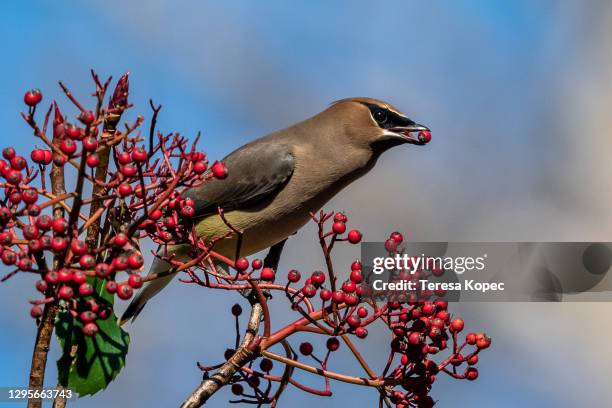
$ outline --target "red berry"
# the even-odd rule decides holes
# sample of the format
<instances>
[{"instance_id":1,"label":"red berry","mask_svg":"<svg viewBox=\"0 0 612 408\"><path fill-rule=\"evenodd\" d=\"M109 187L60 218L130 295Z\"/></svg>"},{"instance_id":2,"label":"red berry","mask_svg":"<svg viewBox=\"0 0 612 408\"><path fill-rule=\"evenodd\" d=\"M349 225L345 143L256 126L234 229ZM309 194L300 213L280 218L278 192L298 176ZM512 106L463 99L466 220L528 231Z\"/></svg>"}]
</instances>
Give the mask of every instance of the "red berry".
<instances>
[{"instance_id":1,"label":"red berry","mask_svg":"<svg viewBox=\"0 0 612 408\"><path fill-rule=\"evenodd\" d=\"M430 316L434 314L435 310L435 306L430 302L424 302L421 308L422 314L425 316Z\"/></svg>"},{"instance_id":2,"label":"red berry","mask_svg":"<svg viewBox=\"0 0 612 408\"><path fill-rule=\"evenodd\" d=\"M60 144L60 150L65 154L68 156L72 156L76 151L77 150L77 146L75 142L71 139L64 139Z\"/></svg>"},{"instance_id":3,"label":"red berry","mask_svg":"<svg viewBox=\"0 0 612 408\"><path fill-rule=\"evenodd\" d=\"M65 123L64 128L65 134L72 139L79 140L82 138L83 134L79 128L74 125L69 123Z\"/></svg>"},{"instance_id":4,"label":"red berry","mask_svg":"<svg viewBox=\"0 0 612 408\"><path fill-rule=\"evenodd\" d=\"M348 234L348 241L353 244L356 244L360 242L362 238L362 235L360 231L356 230L350 230Z\"/></svg>"},{"instance_id":5,"label":"red berry","mask_svg":"<svg viewBox=\"0 0 612 408\"><path fill-rule=\"evenodd\" d=\"M16 156L16 152L14 148L12 147L7 147L3 149L2 154L5 159L10 161L11 160Z\"/></svg>"},{"instance_id":6,"label":"red berry","mask_svg":"<svg viewBox=\"0 0 612 408\"><path fill-rule=\"evenodd\" d=\"M48 230L52 227L53 223L53 219L48 215L44 214L37 217L36 222L35 221L37 227L43 230Z\"/></svg>"},{"instance_id":7,"label":"red berry","mask_svg":"<svg viewBox=\"0 0 612 408\"><path fill-rule=\"evenodd\" d=\"M193 217L195 214L195 210L193 207L189 206L184 206L181 210L180 212L182 217Z\"/></svg>"},{"instance_id":8,"label":"red berry","mask_svg":"<svg viewBox=\"0 0 612 408\"><path fill-rule=\"evenodd\" d=\"M11 159L10 162L11 168L15 170L22 170L26 167L27 163L24 157L16 155L16 156Z\"/></svg>"},{"instance_id":9,"label":"red berry","mask_svg":"<svg viewBox=\"0 0 612 408\"><path fill-rule=\"evenodd\" d=\"M128 257L124 254L122 254L117 256L112 260L111 265L114 270L118 271L122 271L128 268L127 259Z\"/></svg>"},{"instance_id":10,"label":"red berry","mask_svg":"<svg viewBox=\"0 0 612 408\"><path fill-rule=\"evenodd\" d=\"M258 269L262 268L263 264L263 262L259 259L254 259L251 263L251 265L254 270L258 270Z\"/></svg>"},{"instance_id":11,"label":"red berry","mask_svg":"<svg viewBox=\"0 0 612 408\"><path fill-rule=\"evenodd\" d=\"M108 277L111 271L111 267L108 264L104 263L101 263L96 266L95 271L96 275L99 277L103 278Z\"/></svg>"},{"instance_id":12,"label":"red berry","mask_svg":"<svg viewBox=\"0 0 612 408\"><path fill-rule=\"evenodd\" d=\"M24 94L24 103L29 106L34 106L41 102L42 98L42 93L37 89L33 89L28 91Z\"/></svg>"},{"instance_id":13,"label":"red berry","mask_svg":"<svg viewBox=\"0 0 612 408\"><path fill-rule=\"evenodd\" d=\"M249 263L248 259L244 258L239 258L235 263L235 268L239 271L243 271L249 268Z\"/></svg>"},{"instance_id":14,"label":"red berry","mask_svg":"<svg viewBox=\"0 0 612 408\"><path fill-rule=\"evenodd\" d=\"M350 281L345 281L342 285L342 290L346 293L351 293L355 292L356 288L356 284L354 282Z\"/></svg>"},{"instance_id":15,"label":"red berry","mask_svg":"<svg viewBox=\"0 0 612 408\"><path fill-rule=\"evenodd\" d=\"M25 226L23 230L23 237L29 240L32 240L38 237L39 233L39 228L35 226L37 225L30 225L32 224Z\"/></svg>"},{"instance_id":16,"label":"red berry","mask_svg":"<svg viewBox=\"0 0 612 408\"><path fill-rule=\"evenodd\" d=\"M352 270L350 274L350 280L356 284L357 284L361 283L363 279L361 270Z\"/></svg>"},{"instance_id":17,"label":"red berry","mask_svg":"<svg viewBox=\"0 0 612 408\"><path fill-rule=\"evenodd\" d=\"M334 222L332 226L332 230L334 233L335 234L343 234L346 230L346 224L342 222Z\"/></svg>"},{"instance_id":18,"label":"red berry","mask_svg":"<svg viewBox=\"0 0 612 408\"><path fill-rule=\"evenodd\" d=\"M477 337L476 345L478 349L485 349L489 347L491 343L491 339L485 335L484 334L482 335Z\"/></svg>"},{"instance_id":19,"label":"red berry","mask_svg":"<svg viewBox=\"0 0 612 408\"><path fill-rule=\"evenodd\" d=\"M420 131L418 134L418 138L420 142L424 144L429 142L431 139L431 135L430 131Z\"/></svg>"},{"instance_id":20,"label":"red berry","mask_svg":"<svg viewBox=\"0 0 612 408\"><path fill-rule=\"evenodd\" d=\"M339 212L335 214L333 220L335 222L346 223L348 220L347 216L343 213Z\"/></svg>"},{"instance_id":21,"label":"red berry","mask_svg":"<svg viewBox=\"0 0 612 408\"><path fill-rule=\"evenodd\" d=\"M31 152L31 157L32 161L38 164L42 164L45 160L45 155L44 150L40 149L36 149Z\"/></svg>"},{"instance_id":22,"label":"red berry","mask_svg":"<svg viewBox=\"0 0 612 408\"><path fill-rule=\"evenodd\" d=\"M113 245L114 245L118 247L122 247L126 245L128 241L128 236L122 233L118 233L113 239Z\"/></svg>"},{"instance_id":23,"label":"red berry","mask_svg":"<svg viewBox=\"0 0 612 408\"><path fill-rule=\"evenodd\" d=\"M356 260L351 265L351 270L353 271L357 270L361 271L362 269L362 265L360 261Z\"/></svg>"},{"instance_id":24,"label":"red berry","mask_svg":"<svg viewBox=\"0 0 612 408\"><path fill-rule=\"evenodd\" d=\"M51 163L53 159L53 153L49 150L43 150L44 156L43 164L47 165Z\"/></svg>"},{"instance_id":25,"label":"red berry","mask_svg":"<svg viewBox=\"0 0 612 408\"><path fill-rule=\"evenodd\" d=\"M363 327L357 327L355 330L355 335L359 338L363 339L363 338L367 337L368 333L367 329Z\"/></svg>"},{"instance_id":26,"label":"red berry","mask_svg":"<svg viewBox=\"0 0 612 408\"><path fill-rule=\"evenodd\" d=\"M215 161L211 167L211 170L214 176L219 179L223 179L227 177L228 173L228 171L226 167L223 163L219 161Z\"/></svg>"},{"instance_id":27,"label":"red berry","mask_svg":"<svg viewBox=\"0 0 612 408\"><path fill-rule=\"evenodd\" d=\"M332 352L338 350L340 344L339 340L335 337L332 337L327 340L326 345L327 349Z\"/></svg>"},{"instance_id":28,"label":"red berry","mask_svg":"<svg viewBox=\"0 0 612 408\"><path fill-rule=\"evenodd\" d=\"M127 284L122 284L118 286L117 291L117 295L120 299L125 300L126 300L132 297L133 293L133 291L132 287Z\"/></svg>"},{"instance_id":29,"label":"red berry","mask_svg":"<svg viewBox=\"0 0 612 408\"><path fill-rule=\"evenodd\" d=\"M331 291L327 289L322 289L319 294L321 299L325 301L327 301L331 299L332 297L332 293Z\"/></svg>"},{"instance_id":30,"label":"red berry","mask_svg":"<svg viewBox=\"0 0 612 408\"><path fill-rule=\"evenodd\" d=\"M323 284L325 280L325 274L321 271L317 271L313 272L310 278L311 279L311 283L315 285L315 286L319 286Z\"/></svg>"},{"instance_id":31,"label":"red berry","mask_svg":"<svg viewBox=\"0 0 612 408\"><path fill-rule=\"evenodd\" d=\"M61 282L66 283L71 281L72 279L72 273L69 269L65 268L61 268L57 273L58 279Z\"/></svg>"},{"instance_id":32,"label":"red berry","mask_svg":"<svg viewBox=\"0 0 612 408\"><path fill-rule=\"evenodd\" d=\"M153 210L154 211L149 212L149 219L156 221L160 219L161 218L163 214L161 210L157 209ZM167 224L166 226L168 226Z\"/></svg>"},{"instance_id":33,"label":"red berry","mask_svg":"<svg viewBox=\"0 0 612 408\"><path fill-rule=\"evenodd\" d=\"M17 261L17 256L14 251L8 250L4 250L6 251L3 251L1 256L2 260L5 265L12 265L16 263Z\"/></svg>"},{"instance_id":34,"label":"red berry","mask_svg":"<svg viewBox=\"0 0 612 408\"><path fill-rule=\"evenodd\" d=\"M31 317L36 318L41 317L43 314L43 309L42 307L38 305L35 305L31 308L30 313Z\"/></svg>"},{"instance_id":35,"label":"red berry","mask_svg":"<svg viewBox=\"0 0 612 408\"><path fill-rule=\"evenodd\" d=\"M396 231L396 232L391 233L390 238L391 239L397 243L399 244L403 242L403 238L404 239L402 234Z\"/></svg>"},{"instance_id":36,"label":"red berry","mask_svg":"<svg viewBox=\"0 0 612 408\"><path fill-rule=\"evenodd\" d=\"M408 342L411 344L416 345L420 344L423 340L423 338L421 334L417 332L411 332L408 336Z\"/></svg>"},{"instance_id":37,"label":"red berry","mask_svg":"<svg viewBox=\"0 0 612 408\"><path fill-rule=\"evenodd\" d=\"M28 271L32 269L32 262L30 258L22 258L17 262L17 266L20 270L24 271Z\"/></svg>"},{"instance_id":38,"label":"red berry","mask_svg":"<svg viewBox=\"0 0 612 408\"><path fill-rule=\"evenodd\" d=\"M475 345L477 340L477 337L475 333L468 333L466 336L466 342L471 345Z\"/></svg>"},{"instance_id":39,"label":"red berry","mask_svg":"<svg viewBox=\"0 0 612 408\"><path fill-rule=\"evenodd\" d=\"M337 304L343 303L345 299L345 293L342 291L338 290L332 293L332 301Z\"/></svg>"},{"instance_id":40,"label":"red berry","mask_svg":"<svg viewBox=\"0 0 612 408\"><path fill-rule=\"evenodd\" d=\"M127 261L127 262L129 269L137 270L141 268L142 267L144 263L144 259L142 255L138 252L133 252L128 256Z\"/></svg>"},{"instance_id":41,"label":"red berry","mask_svg":"<svg viewBox=\"0 0 612 408\"><path fill-rule=\"evenodd\" d=\"M83 141L82 143L84 151L95 152L98 146L98 142L96 138L92 136L87 136Z\"/></svg>"},{"instance_id":42,"label":"red berry","mask_svg":"<svg viewBox=\"0 0 612 408\"><path fill-rule=\"evenodd\" d=\"M94 289L92 285L86 282L84 283L82 283L79 287L79 294L84 297L86 296L90 296L94 291Z\"/></svg>"},{"instance_id":43,"label":"red berry","mask_svg":"<svg viewBox=\"0 0 612 408\"><path fill-rule=\"evenodd\" d=\"M93 322L89 322L83 326L83 332L86 336L91 337L95 335L98 331L98 326Z\"/></svg>"},{"instance_id":44,"label":"red berry","mask_svg":"<svg viewBox=\"0 0 612 408\"><path fill-rule=\"evenodd\" d=\"M311 355L313 351L313 347L311 343L307 342L303 342L302 344L301 342L299 349L301 354L307 356Z\"/></svg>"},{"instance_id":45,"label":"red berry","mask_svg":"<svg viewBox=\"0 0 612 408\"><path fill-rule=\"evenodd\" d=\"M458 318L451 320L451 322L449 328L452 332L459 332L463 330L464 326L464 322L462 319Z\"/></svg>"},{"instance_id":46,"label":"red berry","mask_svg":"<svg viewBox=\"0 0 612 408\"><path fill-rule=\"evenodd\" d=\"M467 360L468 365L474 365L478 363L479 359L478 355L477 354L473 354L475 355L470 356Z\"/></svg>"},{"instance_id":47,"label":"red berry","mask_svg":"<svg viewBox=\"0 0 612 408\"><path fill-rule=\"evenodd\" d=\"M398 243L394 240L390 238L385 241L384 245L387 252L394 252L396 251L398 247Z\"/></svg>"},{"instance_id":48,"label":"red berry","mask_svg":"<svg viewBox=\"0 0 612 408\"><path fill-rule=\"evenodd\" d=\"M202 161L199 161L195 163L193 169L196 174L200 174L204 173L207 169L207 165L206 162Z\"/></svg>"},{"instance_id":49,"label":"red berry","mask_svg":"<svg viewBox=\"0 0 612 408\"><path fill-rule=\"evenodd\" d=\"M84 241L76 239L71 240L71 249L73 253L80 256L86 254L88 251L88 247L86 243Z\"/></svg>"},{"instance_id":50,"label":"red berry","mask_svg":"<svg viewBox=\"0 0 612 408\"><path fill-rule=\"evenodd\" d=\"M238 315L239 317L242 313L242 307L238 304L237 303L233 305L231 309L232 314L237 317Z\"/></svg>"},{"instance_id":51,"label":"red berry","mask_svg":"<svg viewBox=\"0 0 612 408\"><path fill-rule=\"evenodd\" d=\"M133 187L127 183L121 183L117 189L118 193L119 191L119 196L124 197L126 197L133 193L135 191L131 188Z\"/></svg>"},{"instance_id":52,"label":"red berry","mask_svg":"<svg viewBox=\"0 0 612 408\"><path fill-rule=\"evenodd\" d=\"M142 163L145 162L148 158L148 154L143 147L138 147L133 150L131 157L136 162Z\"/></svg>"},{"instance_id":53,"label":"red berry","mask_svg":"<svg viewBox=\"0 0 612 408\"><path fill-rule=\"evenodd\" d=\"M76 270L72 273L71 279L75 284L80 285L86 282L87 277L82 271Z\"/></svg>"},{"instance_id":54,"label":"red berry","mask_svg":"<svg viewBox=\"0 0 612 408\"><path fill-rule=\"evenodd\" d=\"M89 254L85 254L79 258L79 265L84 269L92 269L96 266L96 262L94 257L93 256Z\"/></svg>"},{"instance_id":55,"label":"red berry","mask_svg":"<svg viewBox=\"0 0 612 408\"><path fill-rule=\"evenodd\" d=\"M121 173L127 177L134 177L137 173L138 171L136 166L132 164L126 164L120 168Z\"/></svg>"},{"instance_id":56,"label":"red berry","mask_svg":"<svg viewBox=\"0 0 612 408\"><path fill-rule=\"evenodd\" d=\"M21 182L23 178L23 174L19 171L18 170L10 169L5 173L5 177L8 183L16 186L17 185Z\"/></svg>"},{"instance_id":57,"label":"red berry","mask_svg":"<svg viewBox=\"0 0 612 408\"><path fill-rule=\"evenodd\" d=\"M345 295L345 300L344 298L345 303L349 306L354 306L358 304L360 299L359 298L356 293L349 293Z\"/></svg>"},{"instance_id":58,"label":"red berry","mask_svg":"<svg viewBox=\"0 0 612 408\"><path fill-rule=\"evenodd\" d=\"M294 269L293 269L288 272L288 280L293 283L297 282L301 279L301 275L299 271Z\"/></svg>"},{"instance_id":59,"label":"red berry","mask_svg":"<svg viewBox=\"0 0 612 408\"><path fill-rule=\"evenodd\" d=\"M69 286L62 286L59 291L58 294L60 298L64 299L68 299L72 298L74 294L73 289Z\"/></svg>"},{"instance_id":60,"label":"red berry","mask_svg":"<svg viewBox=\"0 0 612 408\"><path fill-rule=\"evenodd\" d=\"M465 375L466 379L473 381L477 379L479 374L477 369L473 367L470 367L466 370Z\"/></svg>"},{"instance_id":61,"label":"red berry","mask_svg":"<svg viewBox=\"0 0 612 408\"><path fill-rule=\"evenodd\" d=\"M36 289L39 291L44 293L48 288L48 282L45 280L38 280L36 283Z\"/></svg>"},{"instance_id":62,"label":"red berry","mask_svg":"<svg viewBox=\"0 0 612 408\"><path fill-rule=\"evenodd\" d=\"M350 315L346 320L346 321L349 325L350 326L354 328L360 326L361 324L361 319L358 317L354 315Z\"/></svg>"},{"instance_id":63,"label":"red berry","mask_svg":"<svg viewBox=\"0 0 612 408\"><path fill-rule=\"evenodd\" d=\"M261 272L260 277L262 280L269 281L273 281L275 277L275 273L273 269L272 268L264 267Z\"/></svg>"},{"instance_id":64,"label":"red berry","mask_svg":"<svg viewBox=\"0 0 612 408\"><path fill-rule=\"evenodd\" d=\"M316 287L314 285L310 284L306 284L301 290L305 297L311 298L315 296L317 291Z\"/></svg>"},{"instance_id":65,"label":"red berry","mask_svg":"<svg viewBox=\"0 0 612 408\"><path fill-rule=\"evenodd\" d=\"M109 281L105 284L105 288L108 293L113 294L117 292L118 288L118 286L116 282L114 281Z\"/></svg>"},{"instance_id":66,"label":"red berry","mask_svg":"<svg viewBox=\"0 0 612 408\"><path fill-rule=\"evenodd\" d=\"M117 159L119 163L119 164L124 165L128 164L132 162L132 158L130 154L129 153L124 151L125 152L122 152L117 155Z\"/></svg>"},{"instance_id":67,"label":"red berry","mask_svg":"<svg viewBox=\"0 0 612 408\"><path fill-rule=\"evenodd\" d=\"M273 367L273 363L270 359L264 358L263 358L260 363L260 369L265 372L267 372L271 371Z\"/></svg>"},{"instance_id":68,"label":"red berry","mask_svg":"<svg viewBox=\"0 0 612 408\"><path fill-rule=\"evenodd\" d=\"M52 249L56 252L61 252L65 250L68 245L68 244L64 238L60 237L55 237L51 242L51 249Z\"/></svg>"},{"instance_id":69,"label":"red berry","mask_svg":"<svg viewBox=\"0 0 612 408\"><path fill-rule=\"evenodd\" d=\"M363 307L359 307L357 310L357 313L360 318L363 318L367 317L368 313L368 311L367 309Z\"/></svg>"},{"instance_id":70,"label":"red berry","mask_svg":"<svg viewBox=\"0 0 612 408\"><path fill-rule=\"evenodd\" d=\"M80 320L85 323L88 323L94 321L96 317L96 314L91 311L83 311L79 316Z\"/></svg>"},{"instance_id":71,"label":"red berry","mask_svg":"<svg viewBox=\"0 0 612 408\"><path fill-rule=\"evenodd\" d=\"M52 227L53 231L57 234L61 234L65 233L67 228L68 228L68 222L66 219L62 218L58 218L53 220Z\"/></svg>"},{"instance_id":72,"label":"red berry","mask_svg":"<svg viewBox=\"0 0 612 408\"><path fill-rule=\"evenodd\" d=\"M136 289L142 287L143 283L143 279L140 275L136 274L130 274L128 278L128 283L131 288Z\"/></svg>"},{"instance_id":73,"label":"red berry","mask_svg":"<svg viewBox=\"0 0 612 408\"><path fill-rule=\"evenodd\" d=\"M44 279L47 283L51 284L55 284L58 283L59 279L58 273L55 271L50 271L45 274Z\"/></svg>"},{"instance_id":74,"label":"red berry","mask_svg":"<svg viewBox=\"0 0 612 408\"><path fill-rule=\"evenodd\" d=\"M27 204L35 204L39 197L37 191L33 189L29 189L24 191L23 192L21 196L22 200Z\"/></svg>"},{"instance_id":75,"label":"red berry","mask_svg":"<svg viewBox=\"0 0 612 408\"><path fill-rule=\"evenodd\" d=\"M91 111L83 111L78 117L79 120L86 125L89 125L93 123L95 119L95 114Z\"/></svg>"}]
</instances>

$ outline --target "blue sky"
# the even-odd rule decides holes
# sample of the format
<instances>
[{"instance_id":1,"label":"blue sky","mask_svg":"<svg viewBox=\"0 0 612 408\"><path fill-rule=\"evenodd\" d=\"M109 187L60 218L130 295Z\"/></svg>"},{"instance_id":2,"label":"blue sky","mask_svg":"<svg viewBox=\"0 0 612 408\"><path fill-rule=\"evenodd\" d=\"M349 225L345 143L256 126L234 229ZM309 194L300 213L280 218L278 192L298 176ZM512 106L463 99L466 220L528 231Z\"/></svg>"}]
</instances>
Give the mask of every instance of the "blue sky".
<instances>
[{"instance_id":1,"label":"blue sky","mask_svg":"<svg viewBox=\"0 0 612 408\"><path fill-rule=\"evenodd\" d=\"M600 187L608 185L605 172L592 171L590 159L606 152L597 131L579 134L590 108L607 96L600 89L609 82L610 57L605 52L604 30L611 11L609 5L593 3L588 9L570 1L491 1L281 2L196 2L155 0L144 3L109 1L104 3L3 1L0 5L3 60L0 66L0 140L22 151L30 150L33 140L18 115L25 89L41 87L46 101L61 97L56 80L64 80L82 100L90 93L89 69L118 78L125 70L132 73L130 99L137 107L132 114L147 114L148 97L163 105L159 129L192 135L203 130L202 148L217 159L247 141L317 113L334 100L350 96L369 96L387 100L433 130L433 142L424 149L398 149L385 155L375 171L336 197L327 209L345 209L370 240L380 239L397 228L416 240L609 240L612 226L602 221L609 198ZM474 383L441 380L433 390L442 407L570 406L612 402L599 381L588 381L597 369L599 340L595 339L577 359L559 360L578 340L572 330L553 324L563 316L570 327L597 328L585 315L595 320L604 315L605 306L573 305L496 305L485 310L476 304L457 307L471 328L489 330L495 338L495 347L482 358L482 376ZM129 328L133 341L126 369L105 393L73 403L76 407L135 406L175 406L199 380L194 361L213 363L232 339L230 315L219 305L235 302L235 297L175 283ZM25 300L34 294L33 283L21 277L0 285L0 385L25 385L34 329ZM334 383L335 398L325 399L289 390L286 397L295 408L318 404L322 407L376 400L375 392ZM313 269L321 265L310 228L291 239L281 266ZM374 359L384 359L386 340L373 334L366 344ZM224 392L208 404L214 407L227 406ZM340 251L338 263L354 258L356 252ZM516 336L517 331L535 347L527 350ZM353 367L340 358L337 369ZM585 393L570 392L570 386Z\"/></svg>"}]
</instances>

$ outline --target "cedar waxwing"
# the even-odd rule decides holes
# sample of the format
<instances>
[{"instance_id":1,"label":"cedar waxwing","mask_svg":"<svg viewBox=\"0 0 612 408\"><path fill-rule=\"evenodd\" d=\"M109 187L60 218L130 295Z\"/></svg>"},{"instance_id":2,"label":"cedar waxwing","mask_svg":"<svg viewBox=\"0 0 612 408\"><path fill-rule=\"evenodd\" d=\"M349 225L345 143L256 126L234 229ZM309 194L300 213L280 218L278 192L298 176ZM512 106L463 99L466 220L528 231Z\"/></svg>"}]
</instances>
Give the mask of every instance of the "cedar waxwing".
<instances>
[{"instance_id":1,"label":"cedar waxwing","mask_svg":"<svg viewBox=\"0 0 612 408\"><path fill-rule=\"evenodd\" d=\"M229 172L224 180L212 179L200 186L187 191L182 195L195 201L196 234L207 241L228 233L228 227L218 214L218 207L223 208L227 222L243 233L240 249L241 257L254 254L284 240L308 222L310 215L318 210L343 188L372 169L381 153L392 147L406 143L422 145L429 140L419 140L417 133L429 129L414 122L388 103L369 98L350 98L334 102L328 109L304 121L256 140L234 151L223 160ZM149 282L141 289L121 318L122 323L136 317L148 301L170 282L175 274L170 274ZM231 259L235 257L237 241L236 235L216 242L214 250ZM177 259L188 260L189 246L168 246L168 254L174 253ZM155 258L149 273L159 273L170 269L168 262Z\"/></svg>"}]
</instances>

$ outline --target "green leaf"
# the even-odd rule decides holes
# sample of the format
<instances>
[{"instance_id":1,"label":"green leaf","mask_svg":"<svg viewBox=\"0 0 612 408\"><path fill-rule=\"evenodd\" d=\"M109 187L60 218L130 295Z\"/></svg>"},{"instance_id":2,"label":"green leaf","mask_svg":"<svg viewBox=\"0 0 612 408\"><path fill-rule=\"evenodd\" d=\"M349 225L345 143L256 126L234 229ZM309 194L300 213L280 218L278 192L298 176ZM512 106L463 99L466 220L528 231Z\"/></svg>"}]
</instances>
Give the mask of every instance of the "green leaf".
<instances>
[{"instance_id":1,"label":"green leaf","mask_svg":"<svg viewBox=\"0 0 612 408\"><path fill-rule=\"evenodd\" d=\"M114 313L106 320L95 321L99 328L98 333L92 337L85 336L82 332L82 324L66 310L57 315L55 326L56 334L63 351L62 356L57 362L59 383L77 392L80 396L91 395L107 387L110 382L115 378L124 366L129 344L129 334L120 328ZM104 282L100 279L95 279L99 282L92 282L96 290L94 298L101 303L105 301L112 300L103 288Z\"/></svg>"}]
</instances>

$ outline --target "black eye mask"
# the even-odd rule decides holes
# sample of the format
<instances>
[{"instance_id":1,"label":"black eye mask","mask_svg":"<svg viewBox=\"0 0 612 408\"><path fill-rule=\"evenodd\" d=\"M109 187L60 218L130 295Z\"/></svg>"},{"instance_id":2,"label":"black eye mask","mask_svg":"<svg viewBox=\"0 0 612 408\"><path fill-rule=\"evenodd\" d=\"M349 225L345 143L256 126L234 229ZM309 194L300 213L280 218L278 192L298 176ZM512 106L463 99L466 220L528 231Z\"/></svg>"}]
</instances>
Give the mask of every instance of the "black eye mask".
<instances>
[{"instance_id":1,"label":"black eye mask","mask_svg":"<svg viewBox=\"0 0 612 408\"><path fill-rule=\"evenodd\" d=\"M407 118L401 116L394 112L390 110L374 104L365 103L363 104L369 108L373 118L381 128L385 129L389 129L397 127L404 127L417 124L415 122Z\"/></svg>"}]
</instances>

